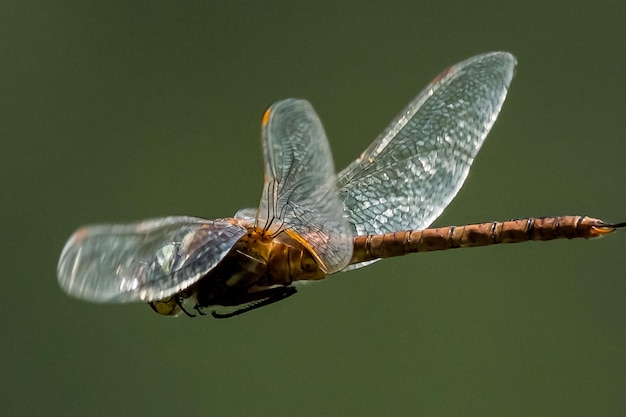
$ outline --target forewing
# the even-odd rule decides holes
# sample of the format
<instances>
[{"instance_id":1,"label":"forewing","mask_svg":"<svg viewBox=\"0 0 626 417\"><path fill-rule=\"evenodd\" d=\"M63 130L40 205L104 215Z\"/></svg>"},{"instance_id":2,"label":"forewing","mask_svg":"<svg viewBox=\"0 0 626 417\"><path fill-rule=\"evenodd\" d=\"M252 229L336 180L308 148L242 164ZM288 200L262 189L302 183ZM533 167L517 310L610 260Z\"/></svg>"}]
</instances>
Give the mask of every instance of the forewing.
<instances>
[{"instance_id":1,"label":"forewing","mask_svg":"<svg viewBox=\"0 0 626 417\"><path fill-rule=\"evenodd\" d=\"M467 176L473 160L496 119L506 96L516 62L511 53L495 52L476 56L447 69L419 94L365 151L362 155L339 174L337 183L342 201L356 235L374 234L426 228L438 217L458 192Z\"/></svg>"},{"instance_id":2,"label":"forewing","mask_svg":"<svg viewBox=\"0 0 626 417\"><path fill-rule=\"evenodd\" d=\"M154 219L132 224L118 225L97 225L85 227L77 230L64 247L58 266L58 279L61 287L72 296L96 302L125 302L158 300L169 296L191 285L213 268L230 250L237 241L246 233L246 229L229 221L212 221L198 218L181 216Z\"/></svg>"},{"instance_id":3,"label":"forewing","mask_svg":"<svg viewBox=\"0 0 626 417\"><path fill-rule=\"evenodd\" d=\"M265 183L257 218L260 227L268 227L271 232L286 229L293 229L309 244L323 263L322 268L328 273L335 272L345 267L351 258L352 250L352 234L336 190L336 176L330 148L321 122L310 104L306 100L289 99L275 103L269 108L263 119L263 145L265 165Z\"/></svg>"}]
</instances>

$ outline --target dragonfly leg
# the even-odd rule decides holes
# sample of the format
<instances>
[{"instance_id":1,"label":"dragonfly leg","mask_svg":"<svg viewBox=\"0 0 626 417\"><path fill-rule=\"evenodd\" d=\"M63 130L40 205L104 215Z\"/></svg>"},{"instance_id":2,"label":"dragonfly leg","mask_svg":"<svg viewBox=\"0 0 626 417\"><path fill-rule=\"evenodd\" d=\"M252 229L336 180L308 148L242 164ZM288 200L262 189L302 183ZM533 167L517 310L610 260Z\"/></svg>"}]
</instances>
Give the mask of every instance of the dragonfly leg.
<instances>
[{"instance_id":1,"label":"dragonfly leg","mask_svg":"<svg viewBox=\"0 0 626 417\"><path fill-rule=\"evenodd\" d=\"M288 286L286 287L279 287L267 289L254 294L256 300L243 305L243 306L232 312L226 313L220 313L214 310L210 313L214 318L218 318L220 319L233 317L256 309L265 306L269 305L287 298L296 293L297 291L295 287Z\"/></svg>"},{"instance_id":2,"label":"dragonfly leg","mask_svg":"<svg viewBox=\"0 0 626 417\"><path fill-rule=\"evenodd\" d=\"M192 308L197 311L199 315L204 316L208 315L205 313L204 308L198 304L197 304Z\"/></svg>"},{"instance_id":3,"label":"dragonfly leg","mask_svg":"<svg viewBox=\"0 0 626 417\"><path fill-rule=\"evenodd\" d=\"M180 294L176 294L176 303L178 307L183 313L189 317L196 317L196 315L188 312L184 307L183 305L184 299ZM198 312L199 314L203 315L201 312L194 307Z\"/></svg>"}]
</instances>

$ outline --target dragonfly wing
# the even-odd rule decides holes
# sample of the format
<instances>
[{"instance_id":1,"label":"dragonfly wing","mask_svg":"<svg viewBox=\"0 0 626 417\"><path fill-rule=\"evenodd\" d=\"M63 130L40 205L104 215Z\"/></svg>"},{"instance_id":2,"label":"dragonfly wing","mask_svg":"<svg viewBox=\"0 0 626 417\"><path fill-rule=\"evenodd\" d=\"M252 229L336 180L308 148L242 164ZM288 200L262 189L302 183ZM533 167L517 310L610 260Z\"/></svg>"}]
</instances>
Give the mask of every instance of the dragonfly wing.
<instances>
[{"instance_id":1,"label":"dragonfly wing","mask_svg":"<svg viewBox=\"0 0 626 417\"><path fill-rule=\"evenodd\" d=\"M116 302L149 301L162 299L186 288L198 280L218 264L240 238L247 233L246 229L230 221L216 221L180 216L154 219L132 224L120 225L97 225L85 227L77 230L64 247L58 266L58 279L61 286L69 295L95 302Z\"/></svg>"},{"instance_id":2,"label":"dragonfly wing","mask_svg":"<svg viewBox=\"0 0 626 417\"><path fill-rule=\"evenodd\" d=\"M306 100L288 99L274 104L266 111L263 120L263 142L265 173L265 183L257 218L261 227L267 227L272 234L279 230L292 229L310 246L323 263L322 267L328 274L344 268L350 260L352 252L352 233L348 222L344 215L343 206L338 197L336 186L336 176L330 148L321 122L311 105Z\"/></svg>"},{"instance_id":3,"label":"dragonfly wing","mask_svg":"<svg viewBox=\"0 0 626 417\"><path fill-rule=\"evenodd\" d=\"M339 174L337 183L345 211L348 215L355 235L376 234L405 230L425 229L438 217L458 192L468 174L470 166L496 119L506 96L516 62L511 53L495 52L476 56L447 69L422 91L358 158Z\"/></svg>"}]
</instances>

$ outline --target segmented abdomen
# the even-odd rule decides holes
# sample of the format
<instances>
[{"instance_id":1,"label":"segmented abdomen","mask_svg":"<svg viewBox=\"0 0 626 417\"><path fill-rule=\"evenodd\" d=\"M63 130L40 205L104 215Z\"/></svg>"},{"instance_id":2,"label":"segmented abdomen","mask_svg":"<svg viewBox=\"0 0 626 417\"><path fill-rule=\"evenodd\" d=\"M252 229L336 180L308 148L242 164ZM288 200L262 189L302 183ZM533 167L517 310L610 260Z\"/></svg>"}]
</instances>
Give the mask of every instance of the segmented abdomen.
<instances>
[{"instance_id":1,"label":"segmented abdomen","mask_svg":"<svg viewBox=\"0 0 626 417\"><path fill-rule=\"evenodd\" d=\"M357 236L354 240L354 249L351 264L382 258L397 256L415 252L423 252L465 247L474 247L502 243L516 243L534 240L542 241L563 238L594 238L614 231L616 227L622 227L622 225L614 225L606 223L599 219L582 216L561 216L557 217L531 218L513 220L501 222L490 222L459 226L452 226L414 231L402 231L378 235Z\"/></svg>"}]
</instances>

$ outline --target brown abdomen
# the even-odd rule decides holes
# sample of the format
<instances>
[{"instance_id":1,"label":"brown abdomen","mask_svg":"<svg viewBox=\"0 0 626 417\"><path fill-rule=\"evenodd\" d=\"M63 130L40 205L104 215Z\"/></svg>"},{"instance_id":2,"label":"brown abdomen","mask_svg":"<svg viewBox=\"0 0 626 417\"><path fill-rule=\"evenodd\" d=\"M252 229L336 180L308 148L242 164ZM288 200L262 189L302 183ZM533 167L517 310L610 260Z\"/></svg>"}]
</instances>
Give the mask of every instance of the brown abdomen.
<instances>
[{"instance_id":1,"label":"brown abdomen","mask_svg":"<svg viewBox=\"0 0 626 417\"><path fill-rule=\"evenodd\" d=\"M423 252L456 248L482 246L501 243L516 243L534 240L542 241L563 238L594 238L612 232L623 224L615 225L607 224L601 220L584 216L563 216L559 217L530 218L498 222L491 222L459 226L453 226L427 229L419 231L403 231L378 235L359 236L354 239L354 250L351 264L382 258L397 256L415 252Z\"/></svg>"}]
</instances>

